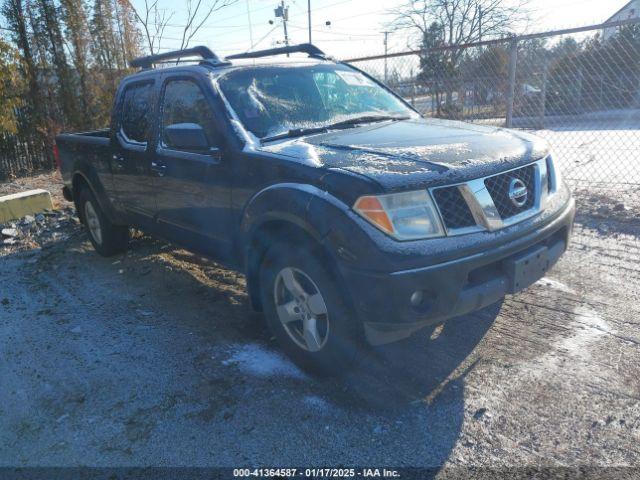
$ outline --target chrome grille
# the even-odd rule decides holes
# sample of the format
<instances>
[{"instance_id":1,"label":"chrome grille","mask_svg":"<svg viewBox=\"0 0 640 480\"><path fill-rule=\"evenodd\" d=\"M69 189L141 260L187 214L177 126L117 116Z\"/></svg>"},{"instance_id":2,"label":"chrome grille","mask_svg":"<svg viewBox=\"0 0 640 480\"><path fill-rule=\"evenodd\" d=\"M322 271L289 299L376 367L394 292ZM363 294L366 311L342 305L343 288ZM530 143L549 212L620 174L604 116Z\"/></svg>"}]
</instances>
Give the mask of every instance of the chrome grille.
<instances>
[{"instance_id":1,"label":"chrome grille","mask_svg":"<svg viewBox=\"0 0 640 480\"><path fill-rule=\"evenodd\" d=\"M501 174L485 178L484 183L492 198L496 208L502 219L507 219L530 209L534 206L536 196L535 175L534 165L529 165L524 167ZM519 206L512 201L509 196L511 181L517 179L524 183L528 192L526 200L522 206Z\"/></svg>"},{"instance_id":2,"label":"chrome grille","mask_svg":"<svg viewBox=\"0 0 640 480\"><path fill-rule=\"evenodd\" d=\"M456 229L470 227L476 224L471 211L464 199L457 186L438 188L432 191L434 199L447 229Z\"/></svg>"},{"instance_id":3,"label":"chrome grille","mask_svg":"<svg viewBox=\"0 0 640 480\"><path fill-rule=\"evenodd\" d=\"M552 191L548 188L549 178L546 157L528 165L487 177L475 179L459 184L432 188L431 193L439 212L448 235L459 235L483 230L494 231L508 226L533 216L543 208L547 197ZM514 195L518 189L512 188L512 181L521 188L525 185L527 197ZM518 200L513 202L511 196Z\"/></svg>"}]
</instances>

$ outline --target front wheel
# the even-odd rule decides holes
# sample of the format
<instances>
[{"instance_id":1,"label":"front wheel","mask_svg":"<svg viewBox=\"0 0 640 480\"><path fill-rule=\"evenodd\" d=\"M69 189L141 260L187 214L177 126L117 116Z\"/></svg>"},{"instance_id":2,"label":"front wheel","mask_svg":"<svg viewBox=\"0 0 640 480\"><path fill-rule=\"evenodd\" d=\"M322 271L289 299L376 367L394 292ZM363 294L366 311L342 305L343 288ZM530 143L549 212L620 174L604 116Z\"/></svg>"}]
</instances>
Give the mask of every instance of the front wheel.
<instances>
[{"instance_id":1,"label":"front wheel","mask_svg":"<svg viewBox=\"0 0 640 480\"><path fill-rule=\"evenodd\" d=\"M321 262L319 257L286 244L279 244L269 250L262 265L260 279L262 302L269 327L287 354L299 365L305 369L320 374L334 374L345 371L352 364L361 345L361 330L357 319L340 289L338 281L332 271Z\"/></svg>"}]
</instances>

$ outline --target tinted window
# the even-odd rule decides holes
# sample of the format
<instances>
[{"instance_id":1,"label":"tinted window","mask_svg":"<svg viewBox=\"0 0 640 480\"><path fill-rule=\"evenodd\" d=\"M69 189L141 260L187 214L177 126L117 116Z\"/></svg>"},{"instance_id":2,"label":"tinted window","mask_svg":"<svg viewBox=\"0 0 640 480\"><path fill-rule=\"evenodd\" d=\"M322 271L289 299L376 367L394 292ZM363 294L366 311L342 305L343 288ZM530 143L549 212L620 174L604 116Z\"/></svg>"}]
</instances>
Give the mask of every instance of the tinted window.
<instances>
[{"instance_id":1,"label":"tinted window","mask_svg":"<svg viewBox=\"0 0 640 480\"><path fill-rule=\"evenodd\" d=\"M122 117L121 128L128 139L139 142L147 142L152 105L152 83L132 85L125 89L122 107Z\"/></svg>"},{"instance_id":2,"label":"tinted window","mask_svg":"<svg viewBox=\"0 0 640 480\"><path fill-rule=\"evenodd\" d=\"M188 80L173 80L168 82L164 93L162 123L162 132L169 125L190 123L199 125L203 128L210 146L214 146L218 144L213 137L212 132L212 115L210 107L203 93L198 85L192 81ZM163 144L169 147L172 147L170 140L163 134Z\"/></svg>"}]
</instances>

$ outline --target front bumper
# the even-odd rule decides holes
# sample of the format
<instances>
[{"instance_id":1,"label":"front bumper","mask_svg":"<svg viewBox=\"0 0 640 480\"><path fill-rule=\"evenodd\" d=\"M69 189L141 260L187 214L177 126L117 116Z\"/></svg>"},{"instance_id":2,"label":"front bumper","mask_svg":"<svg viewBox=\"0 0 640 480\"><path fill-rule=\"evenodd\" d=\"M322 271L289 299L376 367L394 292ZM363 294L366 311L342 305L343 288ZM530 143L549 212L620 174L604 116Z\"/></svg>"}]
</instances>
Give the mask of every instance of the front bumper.
<instances>
[{"instance_id":1,"label":"front bumper","mask_svg":"<svg viewBox=\"0 0 640 480\"><path fill-rule=\"evenodd\" d=\"M406 337L423 327L478 310L496 302L509 293L514 293L529 285L521 285L514 290L509 277L508 261L525 253L544 246L548 252L549 268L556 263L567 247L575 214L575 203L571 198L561 210L543 225L514 239L461 258L457 258L428 266L385 273L358 270L342 267L342 273L350 289L358 315L362 319L368 341L374 345L392 342ZM418 306L411 303L411 295L420 290L423 300Z\"/></svg>"}]
</instances>

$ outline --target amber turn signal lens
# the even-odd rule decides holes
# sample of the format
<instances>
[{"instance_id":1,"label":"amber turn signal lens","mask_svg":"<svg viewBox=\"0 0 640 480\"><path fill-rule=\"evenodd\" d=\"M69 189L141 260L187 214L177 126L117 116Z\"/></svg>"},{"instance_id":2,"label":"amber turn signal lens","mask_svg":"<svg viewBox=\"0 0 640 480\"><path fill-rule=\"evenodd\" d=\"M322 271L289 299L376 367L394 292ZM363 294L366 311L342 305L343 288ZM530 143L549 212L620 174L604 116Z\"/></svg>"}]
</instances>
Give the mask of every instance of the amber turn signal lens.
<instances>
[{"instance_id":1,"label":"amber turn signal lens","mask_svg":"<svg viewBox=\"0 0 640 480\"><path fill-rule=\"evenodd\" d=\"M431 238L445 235L435 206L426 189L420 190L394 193L382 195L368 195L358 198L353 207L356 212L380 230L401 241Z\"/></svg>"},{"instance_id":2,"label":"amber turn signal lens","mask_svg":"<svg viewBox=\"0 0 640 480\"><path fill-rule=\"evenodd\" d=\"M358 199L353 208L364 217L384 231L390 233L394 232L393 224L384 209L378 198L371 196L363 196Z\"/></svg>"}]
</instances>

